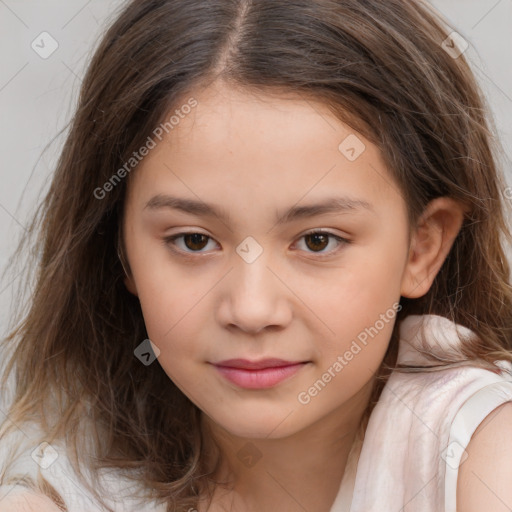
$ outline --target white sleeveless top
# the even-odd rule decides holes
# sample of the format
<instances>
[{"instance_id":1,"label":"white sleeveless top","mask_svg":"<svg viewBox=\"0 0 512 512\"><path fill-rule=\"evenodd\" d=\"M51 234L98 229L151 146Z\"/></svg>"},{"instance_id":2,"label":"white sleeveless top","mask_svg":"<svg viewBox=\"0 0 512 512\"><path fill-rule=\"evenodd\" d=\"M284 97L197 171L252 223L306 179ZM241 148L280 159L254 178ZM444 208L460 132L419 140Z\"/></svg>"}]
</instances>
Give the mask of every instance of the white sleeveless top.
<instances>
[{"instance_id":1,"label":"white sleeveless top","mask_svg":"<svg viewBox=\"0 0 512 512\"><path fill-rule=\"evenodd\" d=\"M63 444L53 440L51 445L35 442L42 433L36 428L23 425L23 433L18 429L12 437L12 442L4 443L0 446L0 475L3 469L4 462L10 446L21 440L26 448L21 456L17 458L14 466L10 466L8 476L14 480L18 480L28 475L33 481L37 481L38 473L44 477L58 492L67 506L68 512L102 512L106 510L95 498L93 494L80 482L74 471L68 458ZM167 512L166 505L154 502L148 502L147 498L142 497L142 488L132 480L122 477L112 470L103 470L100 480L104 490L101 494L106 504L117 512ZM3 498L8 498L27 492L27 487L19 483L13 483L0 486L0 505Z\"/></svg>"},{"instance_id":2,"label":"white sleeveless top","mask_svg":"<svg viewBox=\"0 0 512 512\"><path fill-rule=\"evenodd\" d=\"M497 361L501 374L475 367L449 368L435 372L401 373L395 371L391 374L369 419L362 446L354 445L347 464L347 468L331 512L379 512L386 510L425 512L456 512L456 497L458 469L467 456L465 449L478 426L495 408L512 400L512 364L507 361ZM464 336L472 334L470 330L438 315L410 315L403 320L400 327L398 363L425 366L435 364L418 351L418 347L424 347L437 355L457 354L460 345L456 331Z\"/></svg>"},{"instance_id":3,"label":"white sleeveless top","mask_svg":"<svg viewBox=\"0 0 512 512\"><path fill-rule=\"evenodd\" d=\"M450 368L434 372L408 373L392 372L370 417L363 442L353 446L339 491L330 512L381 512L385 510L424 512L456 512L456 489L459 464L464 461L465 450L474 431L490 412L505 402L512 401L512 363L500 361L501 374L473 367ZM77 480L62 446L55 442L37 449L36 434L24 426L13 435L12 443L3 442L0 448L0 475L10 447L19 440L28 446L8 474L18 477L28 475L35 479L39 471L61 495L70 512L98 512L103 510L93 497ZM456 329L463 335L470 334L469 330L437 315L413 315L404 319L401 324L398 360L400 364L432 365L417 349L422 342L432 351L438 354L457 353L458 340ZM166 504L144 501L137 485L110 471L105 471L102 476L106 502L117 512L166 512ZM0 499L8 494L27 491L24 486L13 484L0 486Z\"/></svg>"}]
</instances>

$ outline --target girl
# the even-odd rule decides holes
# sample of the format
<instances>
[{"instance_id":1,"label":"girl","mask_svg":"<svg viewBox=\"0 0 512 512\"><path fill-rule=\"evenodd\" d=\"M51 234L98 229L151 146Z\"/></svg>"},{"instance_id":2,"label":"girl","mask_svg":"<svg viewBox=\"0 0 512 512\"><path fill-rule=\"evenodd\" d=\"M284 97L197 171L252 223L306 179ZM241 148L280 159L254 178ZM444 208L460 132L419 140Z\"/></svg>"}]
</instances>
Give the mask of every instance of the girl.
<instances>
[{"instance_id":1,"label":"girl","mask_svg":"<svg viewBox=\"0 0 512 512\"><path fill-rule=\"evenodd\" d=\"M1 433L1 510L136 511L308 511L321 512L510 510L512 469L512 302L508 265L502 244L510 236L505 219L504 184L482 97L458 43L439 16L421 1L289 0L133 0L124 9L101 42L83 83L78 108L48 193L32 226L37 273L29 308L5 341L8 360L3 384L14 383L14 392Z\"/></svg>"}]
</instances>

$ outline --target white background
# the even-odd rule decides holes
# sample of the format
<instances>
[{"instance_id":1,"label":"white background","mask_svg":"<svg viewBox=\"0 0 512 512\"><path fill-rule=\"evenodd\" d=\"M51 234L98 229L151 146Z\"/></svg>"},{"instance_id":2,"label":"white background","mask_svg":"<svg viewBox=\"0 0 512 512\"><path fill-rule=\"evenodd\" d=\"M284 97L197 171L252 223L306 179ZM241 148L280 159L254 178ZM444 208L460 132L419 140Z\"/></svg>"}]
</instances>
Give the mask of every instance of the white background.
<instances>
[{"instance_id":1,"label":"white background","mask_svg":"<svg viewBox=\"0 0 512 512\"><path fill-rule=\"evenodd\" d=\"M63 140L58 134L65 126L71 116L84 69L102 31L112 18L115 9L125 2L121 0L0 0L0 101L1 123L0 152L1 157L0 214L0 271L4 267L28 219L42 188L47 185ZM450 23L471 45L466 53L490 103L500 138L507 152L506 169L508 176L512 176L510 162L512 158L512 65L512 0L434 0L433 4L447 17ZM18 281L17 275L6 275L0 282L0 334L6 330L13 287ZM31 44L43 31L49 32L58 43L58 48L48 59L43 59L32 49ZM53 140L53 144L43 153L44 148Z\"/></svg>"}]
</instances>

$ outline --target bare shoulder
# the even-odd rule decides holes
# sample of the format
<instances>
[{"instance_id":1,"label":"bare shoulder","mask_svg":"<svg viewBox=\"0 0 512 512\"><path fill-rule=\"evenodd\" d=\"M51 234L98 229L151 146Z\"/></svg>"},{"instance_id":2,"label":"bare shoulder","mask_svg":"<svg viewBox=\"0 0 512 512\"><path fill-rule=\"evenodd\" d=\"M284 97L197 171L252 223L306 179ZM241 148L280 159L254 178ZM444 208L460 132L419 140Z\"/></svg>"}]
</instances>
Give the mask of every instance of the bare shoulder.
<instances>
[{"instance_id":1,"label":"bare shoulder","mask_svg":"<svg viewBox=\"0 0 512 512\"><path fill-rule=\"evenodd\" d=\"M493 410L482 422L473 435L466 449L467 457L460 466L457 487L457 512L480 512L484 510L491 510L495 512L510 512L512 508L512 402L507 402Z\"/></svg>"},{"instance_id":2,"label":"bare shoulder","mask_svg":"<svg viewBox=\"0 0 512 512\"><path fill-rule=\"evenodd\" d=\"M0 500L0 512L61 512L61 509L51 500L46 496L42 494L37 494L28 490L24 490L22 491L12 491Z\"/></svg>"}]
</instances>

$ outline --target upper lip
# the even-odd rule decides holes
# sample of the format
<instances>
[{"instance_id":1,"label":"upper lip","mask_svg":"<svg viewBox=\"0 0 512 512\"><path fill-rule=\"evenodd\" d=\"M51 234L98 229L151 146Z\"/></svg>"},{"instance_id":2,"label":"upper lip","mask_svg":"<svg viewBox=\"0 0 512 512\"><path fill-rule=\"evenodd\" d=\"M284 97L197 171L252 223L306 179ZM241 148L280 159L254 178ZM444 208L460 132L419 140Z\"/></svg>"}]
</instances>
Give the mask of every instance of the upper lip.
<instances>
[{"instance_id":1,"label":"upper lip","mask_svg":"<svg viewBox=\"0 0 512 512\"><path fill-rule=\"evenodd\" d=\"M259 369L281 367L294 365L304 363L304 361L288 361L280 359L274 358L269 358L256 361L252 361L244 359L231 359L218 362L213 364L216 366L220 366L240 369L255 370Z\"/></svg>"}]
</instances>

